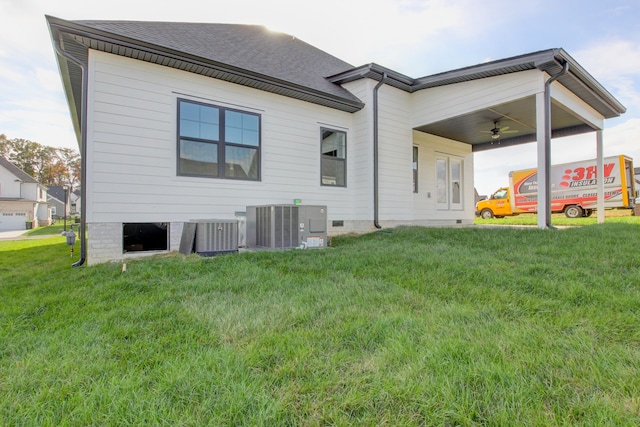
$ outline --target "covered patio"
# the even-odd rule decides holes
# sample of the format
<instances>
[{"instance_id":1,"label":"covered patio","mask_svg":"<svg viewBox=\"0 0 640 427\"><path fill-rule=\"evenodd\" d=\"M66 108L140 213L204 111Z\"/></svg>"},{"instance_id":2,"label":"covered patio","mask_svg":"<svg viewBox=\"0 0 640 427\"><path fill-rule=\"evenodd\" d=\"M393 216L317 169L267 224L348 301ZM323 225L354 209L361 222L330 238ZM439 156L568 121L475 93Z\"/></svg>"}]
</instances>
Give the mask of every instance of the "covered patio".
<instances>
[{"instance_id":1,"label":"covered patio","mask_svg":"<svg viewBox=\"0 0 640 427\"><path fill-rule=\"evenodd\" d=\"M538 188L538 228L551 228L550 152L552 139L587 133L594 133L597 155L597 176L604 176L603 155L603 132L605 119L617 117L626 111L625 107L616 99L563 49L551 49L447 72L418 79L412 85L413 91L459 84L460 89L454 99L460 112L429 123L416 126L415 130L470 144L473 152L495 149L533 142L537 143ZM598 223L604 222L604 181L598 180ZM492 84L477 85L478 79L492 78ZM442 116L446 116L448 110L444 104Z\"/></svg>"}]
</instances>

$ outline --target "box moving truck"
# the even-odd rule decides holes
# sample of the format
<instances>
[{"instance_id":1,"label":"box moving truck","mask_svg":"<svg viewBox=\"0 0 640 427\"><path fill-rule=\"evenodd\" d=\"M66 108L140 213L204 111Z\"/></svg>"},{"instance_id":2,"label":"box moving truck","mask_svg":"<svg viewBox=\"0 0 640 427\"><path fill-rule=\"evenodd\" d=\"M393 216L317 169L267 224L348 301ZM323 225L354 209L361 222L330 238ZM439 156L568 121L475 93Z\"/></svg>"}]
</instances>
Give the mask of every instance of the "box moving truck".
<instances>
[{"instance_id":1,"label":"box moving truck","mask_svg":"<svg viewBox=\"0 0 640 427\"><path fill-rule=\"evenodd\" d=\"M597 206L597 160L593 159L551 166L550 176L551 188L551 209L553 213L563 213L571 219L591 215ZM537 197L538 193L537 168L509 172L509 187L501 187L487 199L476 203L476 215L485 218L498 218L525 213L537 212ZM633 163L631 158L623 155L604 158L604 208L634 208L636 195Z\"/></svg>"}]
</instances>

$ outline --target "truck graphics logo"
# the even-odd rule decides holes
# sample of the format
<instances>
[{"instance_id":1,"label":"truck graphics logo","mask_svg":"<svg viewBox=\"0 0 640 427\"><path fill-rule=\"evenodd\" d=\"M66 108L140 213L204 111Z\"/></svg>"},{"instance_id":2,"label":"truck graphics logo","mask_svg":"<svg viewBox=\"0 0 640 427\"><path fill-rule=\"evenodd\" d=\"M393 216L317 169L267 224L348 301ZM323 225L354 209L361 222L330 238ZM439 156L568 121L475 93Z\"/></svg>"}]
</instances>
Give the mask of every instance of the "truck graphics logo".
<instances>
[{"instance_id":1,"label":"truck graphics logo","mask_svg":"<svg viewBox=\"0 0 640 427\"><path fill-rule=\"evenodd\" d=\"M564 188L576 188L597 185L596 165L586 167L578 167L574 169L567 169L565 170L559 185ZM613 163L604 164L604 183L609 184L614 183L616 177L610 176L615 164Z\"/></svg>"},{"instance_id":2,"label":"truck graphics logo","mask_svg":"<svg viewBox=\"0 0 640 427\"><path fill-rule=\"evenodd\" d=\"M525 178L521 183L517 185L517 193L521 193L524 194L537 192L538 187L537 178L537 173L533 173L533 174Z\"/></svg>"},{"instance_id":3,"label":"truck graphics logo","mask_svg":"<svg viewBox=\"0 0 640 427\"><path fill-rule=\"evenodd\" d=\"M597 169L596 165L587 165L573 168L555 168L551 170L551 186L552 190L560 190L579 189L597 185ZM525 195L529 195L538 191L538 176L537 171L533 170L514 183L514 189L516 194ZM615 184L617 173L614 173L616 163L606 163L604 166L604 184Z\"/></svg>"}]
</instances>

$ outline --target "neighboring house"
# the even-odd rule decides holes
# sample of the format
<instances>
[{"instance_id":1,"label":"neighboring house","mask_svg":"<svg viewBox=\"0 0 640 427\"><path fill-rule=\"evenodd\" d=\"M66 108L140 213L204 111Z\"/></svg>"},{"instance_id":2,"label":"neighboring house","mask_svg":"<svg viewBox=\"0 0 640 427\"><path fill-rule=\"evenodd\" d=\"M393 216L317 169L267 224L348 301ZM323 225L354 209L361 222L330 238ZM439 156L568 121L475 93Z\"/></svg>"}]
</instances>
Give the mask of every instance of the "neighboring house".
<instances>
[{"instance_id":1,"label":"neighboring house","mask_svg":"<svg viewBox=\"0 0 640 427\"><path fill-rule=\"evenodd\" d=\"M474 201L476 204L480 201L487 199L487 196L485 195L479 195L476 189L474 187Z\"/></svg>"},{"instance_id":2,"label":"neighboring house","mask_svg":"<svg viewBox=\"0 0 640 427\"><path fill-rule=\"evenodd\" d=\"M62 186L48 186L48 201L51 206L52 214L54 219L64 218L66 212L67 217L72 214L71 206L71 196L72 192L67 188L67 190ZM65 204L65 198L66 200L66 207Z\"/></svg>"},{"instance_id":3,"label":"neighboring house","mask_svg":"<svg viewBox=\"0 0 640 427\"><path fill-rule=\"evenodd\" d=\"M81 208L80 210L81 200L81 191L77 189L75 189L70 195L70 204L71 214L73 215L77 215L81 214Z\"/></svg>"},{"instance_id":4,"label":"neighboring house","mask_svg":"<svg viewBox=\"0 0 640 427\"><path fill-rule=\"evenodd\" d=\"M51 224L51 213L47 200L47 187L40 184L32 177L0 155L0 230L14 230L25 229L27 221L31 223L33 228Z\"/></svg>"},{"instance_id":5,"label":"neighboring house","mask_svg":"<svg viewBox=\"0 0 640 427\"><path fill-rule=\"evenodd\" d=\"M70 21L47 17L74 125L85 164L83 220L88 228L87 257L88 263L127 259L123 235L128 223L155 229L153 250L178 250L184 222L197 218L232 219L249 205L288 204L299 198L303 204L328 206L329 235L366 232L401 225L448 226L473 224L474 216L473 152L535 141L544 148L546 113L550 114L551 138L595 131L601 138L605 119L624 114L625 108L562 49L551 49L415 79L373 63L355 67L291 36L248 25L110 21ZM551 103L544 102L547 85Z\"/></svg>"}]
</instances>

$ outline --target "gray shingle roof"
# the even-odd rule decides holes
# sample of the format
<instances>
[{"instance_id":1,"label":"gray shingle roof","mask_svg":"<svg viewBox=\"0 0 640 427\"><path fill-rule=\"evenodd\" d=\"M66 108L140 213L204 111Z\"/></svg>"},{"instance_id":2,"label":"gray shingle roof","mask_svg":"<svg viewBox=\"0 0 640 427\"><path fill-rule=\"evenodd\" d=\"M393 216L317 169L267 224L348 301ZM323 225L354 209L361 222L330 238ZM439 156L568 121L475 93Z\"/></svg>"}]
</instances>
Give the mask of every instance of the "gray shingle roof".
<instances>
[{"instance_id":1,"label":"gray shingle roof","mask_svg":"<svg viewBox=\"0 0 640 427\"><path fill-rule=\"evenodd\" d=\"M559 82L578 95L606 118L616 117L625 112L625 108L562 49L550 49L415 79L374 64L365 65L357 68L292 36L270 31L264 27L251 25L131 21L68 21L46 16L53 40L83 63L87 63L87 49L94 49L174 68L353 113L363 108L365 104L341 85L361 78L384 79L386 84L408 92L526 70L535 69L551 74L557 73L565 62L570 64L569 72L559 78ZM81 79L79 67L59 55L58 59L77 134L79 135Z\"/></svg>"},{"instance_id":2,"label":"gray shingle roof","mask_svg":"<svg viewBox=\"0 0 640 427\"><path fill-rule=\"evenodd\" d=\"M271 31L260 25L125 21L67 21L47 16L53 40L59 43L81 61L86 63L88 48L142 60L240 84L271 92L352 112L362 109L364 104L354 95L339 85L328 80L327 76L353 69L351 65L290 35ZM79 103L78 95L80 76L72 64L66 69L66 61L60 72L69 74L73 93L67 93Z\"/></svg>"},{"instance_id":3,"label":"gray shingle roof","mask_svg":"<svg viewBox=\"0 0 640 427\"><path fill-rule=\"evenodd\" d=\"M18 179L25 183L38 183L38 181L16 166L8 160L2 156L0 156L0 165L6 169Z\"/></svg>"},{"instance_id":4,"label":"gray shingle roof","mask_svg":"<svg viewBox=\"0 0 640 427\"><path fill-rule=\"evenodd\" d=\"M279 79L339 96L352 97L350 93L339 86L328 81L326 77L355 67L329 54L290 35L272 31L263 26L251 25L196 23L120 21L84 21L73 21L78 24L184 53Z\"/></svg>"},{"instance_id":5,"label":"gray shingle roof","mask_svg":"<svg viewBox=\"0 0 640 427\"><path fill-rule=\"evenodd\" d=\"M60 201L64 201L65 189L61 186L49 186L48 189L48 195L54 197Z\"/></svg>"}]
</instances>

